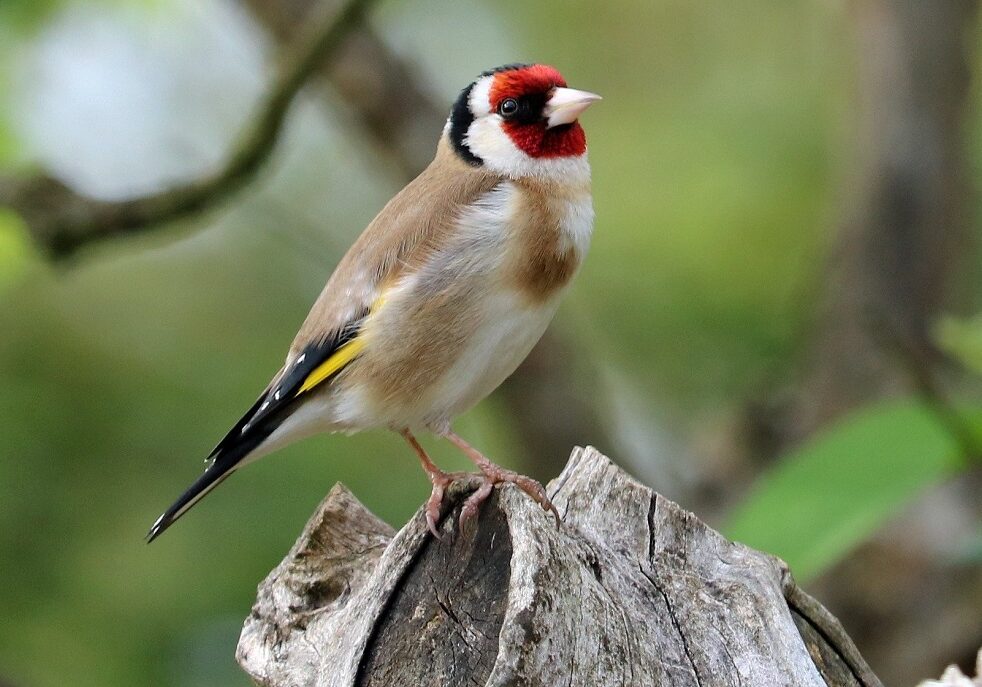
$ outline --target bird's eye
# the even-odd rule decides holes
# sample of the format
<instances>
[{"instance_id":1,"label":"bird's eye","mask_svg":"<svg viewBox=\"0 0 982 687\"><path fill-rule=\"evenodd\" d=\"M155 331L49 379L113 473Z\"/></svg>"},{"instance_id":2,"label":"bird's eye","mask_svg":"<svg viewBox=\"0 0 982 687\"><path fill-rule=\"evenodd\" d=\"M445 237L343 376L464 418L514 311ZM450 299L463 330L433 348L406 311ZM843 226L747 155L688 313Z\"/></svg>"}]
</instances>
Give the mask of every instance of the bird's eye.
<instances>
[{"instance_id":1,"label":"bird's eye","mask_svg":"<svg viewBox=\"0 0 982 687\"><path fill-rule=\"evenodd\" d=\"M516 114L519 108L519 104L517 100L513 98L507 98L502 100L498 107L499 114L505 117L508 117Z\"/></svg>"}]
</instances>

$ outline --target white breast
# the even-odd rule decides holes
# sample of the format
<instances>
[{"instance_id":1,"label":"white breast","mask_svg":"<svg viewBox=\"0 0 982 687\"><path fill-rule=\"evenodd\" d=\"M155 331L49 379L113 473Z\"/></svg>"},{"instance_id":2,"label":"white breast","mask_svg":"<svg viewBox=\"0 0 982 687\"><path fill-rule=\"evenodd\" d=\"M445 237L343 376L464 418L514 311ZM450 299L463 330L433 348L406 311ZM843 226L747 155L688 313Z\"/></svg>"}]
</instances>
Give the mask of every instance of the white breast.
<instances>
[{"instance_id":1,"label":"white breast","mask_svg":"<svg viewBox=\"0 0 982 687\"><path fill-rule=\"evenodd\" d=\"M481 326L461 355L435 387L433 397L435 401L428 410L423 424L439 427L449 423L452 418L468 410L492 392L519 366L542 336L554 315L559 301L558 297L545 304L530 306L524 296L513 291L489 294L483 309L484 318Z\"/></svg>"},{"instance_id":2,"label":"white breast","mask_svg":"<svg viewBox=\"0 0 982 687\"><path fill-rule=\"evenodd\" d=\"M409 392L394 393L386 375L359 375L359 359L352 363L351 375L339 380L332 404L333 422L349 430L377 426L446 428L451 420L485 398L518 367L544 333L557 308L561 292L533 303L512 278L507 257L516 239L509 227L520 204L516 202L517 189L506 181L464 211L453 238L419 268L401 279L384 294L383 304L366 327L366 349L362 355L363 369L384 367L384 360L405 361L408 355L422 355L424 359L414 370L427 370L427 382ZM572 202L563 224L568 241L582 254L588 240L592 214L588 197L583 204ZM427 297L456 305L442 314L438 326L422 327L418 303ZM437 350L454 350L454 355L446 360L417 353L421 341ZM434 369L434 360L440 360L440 369Z\"/></svg>"}]
</instances>

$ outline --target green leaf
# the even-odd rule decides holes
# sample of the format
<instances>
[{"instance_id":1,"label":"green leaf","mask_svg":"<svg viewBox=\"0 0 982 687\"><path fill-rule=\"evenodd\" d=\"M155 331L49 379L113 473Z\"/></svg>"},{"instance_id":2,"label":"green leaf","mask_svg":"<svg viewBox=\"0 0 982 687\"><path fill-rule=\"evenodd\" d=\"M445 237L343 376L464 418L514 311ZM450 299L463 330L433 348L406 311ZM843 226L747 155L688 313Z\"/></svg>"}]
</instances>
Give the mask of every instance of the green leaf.
<instances>
[{"instance_id":1,"label":"green leaf","mask_svg":"<svg viewBox=\"0 0 982 687\"><path fill-rule=\"evenodd\" d=\"M943 350L958 360L967 368L982 375L982 313L971 318L963 319L947 316L941 319L936 330L936 336L938 343Z\"/></svg>"},{"instance_id":2,"label":"green leaf","mask_svg":"<svg viewBox=\"0 0 982 687\"><path fill-rule=\"evenodd\" d=\"M830 566L896 514L924 488L945 478L966 464L958 444L927 407L913 401L891 401L861 409L782 460L777 467L761 478L747 499L737 509L724 531L729 537L785 559L799 580L808 580Z\"/></svg>"}]
</instances>

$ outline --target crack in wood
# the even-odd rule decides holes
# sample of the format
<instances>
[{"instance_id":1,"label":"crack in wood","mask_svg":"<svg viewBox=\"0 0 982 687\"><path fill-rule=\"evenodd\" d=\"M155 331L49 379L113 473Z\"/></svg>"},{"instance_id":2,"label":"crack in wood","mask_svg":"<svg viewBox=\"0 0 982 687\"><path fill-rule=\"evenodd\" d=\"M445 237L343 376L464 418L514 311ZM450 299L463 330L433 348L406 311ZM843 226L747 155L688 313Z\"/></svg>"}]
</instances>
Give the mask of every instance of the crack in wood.
<instances>
[{"instance_id":1,"label":"crack in wood","mask_svg":"<svg viewBox=\"0 0 982 687\"><path fill-rule=\"evenodd\" d=\"M461 685L490 673L497 651L497 637L503 617L507 593L511 547L507 524L494 495L482 510L474 527L466 534L446 533L443 541L428 537L392 592L365 646L355 684L361 687L427 685L434 675L442 675L441 685ZM447 519L446 529L451 529L458 517L455 509ZM426 656L419 654L421 645L430 648Z\"/></svg>"},{"instance_id":2,"label":"crack in wood","mask_svg":"<svg viewBox=\"0 0 982 687\"><path fill-rule=\"evenodd\" d=\"M656 581L657 580L640 566L640 572L644 576L660 595L664 602L668 611L670 620L680 639L684 653L691 667L691 671L698 687L702 687L702 681L690 648L688 639L679 622L678 618L668 595L662 586Z\"/></svg>"}]
</instances>

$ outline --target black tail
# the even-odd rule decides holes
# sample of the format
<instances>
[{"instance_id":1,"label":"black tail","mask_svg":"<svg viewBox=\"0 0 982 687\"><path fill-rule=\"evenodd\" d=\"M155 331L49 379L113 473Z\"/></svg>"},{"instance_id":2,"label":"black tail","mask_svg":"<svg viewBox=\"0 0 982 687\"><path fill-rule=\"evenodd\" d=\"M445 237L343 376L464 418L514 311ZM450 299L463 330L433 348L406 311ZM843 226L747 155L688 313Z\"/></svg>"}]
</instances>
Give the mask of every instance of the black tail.
<instances>
[{"instance_id":1,"label":"black tail","mask_svg":"<svg viewBox=\"0 0 982 687\"><path fill-rule=\"evenodd\" d=\"M209 457L212 462L201 476L157 519L146 537L149 544L202 498L231 474L249 454L265 441L281 422L292 413L304 390L303 384L313 372L342 346L354 338L367 312L330 335L307 346L292 365L278 373L271 384L218 444ZM327 379L320 379L316 384L325 383Z\"/></svg>"},{"instance_id":2,"label":"black tail","mask_svg":"<svg viewBox=\"0 0 982 687\"><path fill-rule=\"evenodd\" d=\"M204 472L154 523L147 535L147 543L151 542L161 534L201 499L233 473L246 457L254 451L269 435L275 427L275 423L267 422L258 427L249 428L249 420L254 417L264 397L260 397L256 403L222 440L209 457L210 463Z\"/></svg>"},{"instance_id":3,"label":"black tail","mask_svg":"<svg viewBox=\"0 0 982 687\"><path fill-rule=\"evenodd\" d=\"M211 465L155 522L146 536L147 543L152 542L209 492L216 487L233 472L238 462L220 468L218 461Z\"/></svg>"}]
</instances>

